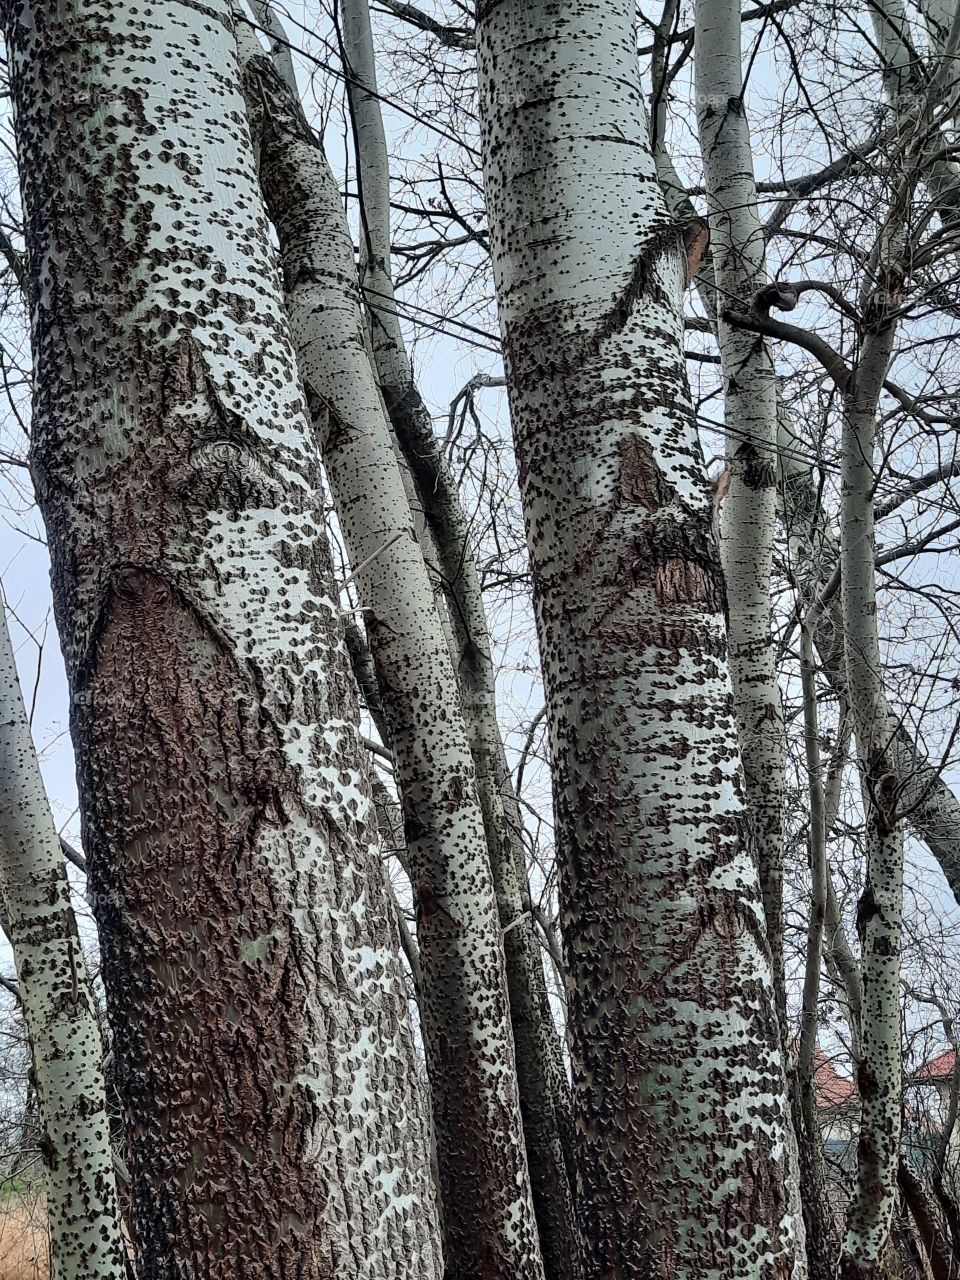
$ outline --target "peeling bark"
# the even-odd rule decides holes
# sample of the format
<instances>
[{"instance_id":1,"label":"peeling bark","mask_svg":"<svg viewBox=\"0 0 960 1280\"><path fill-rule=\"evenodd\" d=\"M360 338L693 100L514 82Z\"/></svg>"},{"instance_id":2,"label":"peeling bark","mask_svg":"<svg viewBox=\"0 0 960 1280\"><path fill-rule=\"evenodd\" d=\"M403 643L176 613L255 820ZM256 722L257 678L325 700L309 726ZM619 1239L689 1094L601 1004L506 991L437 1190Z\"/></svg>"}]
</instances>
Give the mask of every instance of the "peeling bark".
<instances>
[{"instance_id":1,"label":"peeling bark","mask_svg":"<svg viewBox=\"0 0 960 1280\"><path fill-rule=\"evenodd\" d=\"M784 1181L787 1125L781 1052L761 900L747 830L723 624L723 584L682 358L682 293L687 268L680 227L667 217L647 141L631 5L562 0L499 0L478 11L481 122L491 239L549 712L562 918L569 976L569 1022L587 1275L611 1279L682 1274L789 1277L796 1248Z\"/></svg>"},{"instance_id":2,"label":"peeling bark","mask_svg":"<svg viewBox=\"0 0 960 1280\"><path fill-rule=\"evenodd\" d=\"M5 8L29 253L36 373L31 464L50 543L55 605L70 686L84 834L130 1154L136 1238L143 1280L207 1280L432 1277L440 1273L421 1098L416 1091L406 1001L375 828L319 502L319 459L305 419L250 148L227 4L8 1Z\"/></svg>"},{"instance_id":3,"label":"peeling bark","mask_svg":"<svg viewBox=\"0 0 960 1280\"><path fill-rule=\"evenodd\" d=\"M412 517L365 339L353 250L337 187L319 144L257 43L241 32L248 98L268 207L279 237L288 305L299 364L318 431L328 421L322 452L358 588L401 793L406 842L416 894L423 1020L431 1085L444 1216L447 1279L538 1280L543 1276L528 1175L516 1079L501 931L473 765L453 666Z\"/></svg>"},{"instance_id":4,"label":"peeling bark","mask_svg":"<svg viewBox=\"0 0 960 1280\"><path fill-rule=\"evenodd\" d=\"M51 1280L124 1280L126 1269L103 1074L101 1036L74 917L59 836L45 794L24 705L6 620L0 615L0 875L6 931L13 950L42 1118L47 1220L51 1237Z\"/></svg>"}]
</instances>

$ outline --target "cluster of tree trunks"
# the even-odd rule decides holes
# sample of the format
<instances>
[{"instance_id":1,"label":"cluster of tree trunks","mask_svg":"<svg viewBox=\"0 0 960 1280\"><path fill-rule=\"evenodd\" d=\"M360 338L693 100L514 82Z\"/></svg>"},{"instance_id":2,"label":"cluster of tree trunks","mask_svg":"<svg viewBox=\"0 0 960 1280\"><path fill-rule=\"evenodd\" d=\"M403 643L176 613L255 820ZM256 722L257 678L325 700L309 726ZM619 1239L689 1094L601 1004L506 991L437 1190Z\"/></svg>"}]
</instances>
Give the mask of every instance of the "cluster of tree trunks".
<instances>
[{"instance_id":1,"label":"cluster of tree trunks","mask_svg":"<svg viewBox=\"0 0 960 1280\"><path fill-rule=\"evenodd\" d=\"M141 1280L627 1280L671 1276L877 1280L902 1194L937 1280L950 1275L949 1253L925 1190L901 1161L899 980L904 796L956 893L960 887L960 805L938 777L926 778L884 698L876 602L874 460L877 409L893 351L912 195L924 180L947 208L958 179L931 142L929 109L916 106L897 0L884 0L877 42L903 136L903 170L863 277L859 363L825 362L844 405L843 498L839 539L827 527L785 442L771 344L804 336L769 313L791 295L769 290L744 98L739 5L696 0L697 105L711 241L675 182L656 112L650 136L631 0L480 0L475 37L488 228L546 694L572 1080L551 1015L515 796L497 716L493 649L466 516L403 343L391 270L389 169L366 0L344 0L340 34L360 166L360 270L336 180L301 108L288 43L268 5L254 6L274 48L231 0L4 0L3 16L20 164L35 375L30 467L50 546L56 614L68 675L83 829L128 1158L132 1241ZM52 1256L58 1280L128 1274L95 1011L6 629L0 629L0 883L42 1108ZM800 632L813 894L797 1072L789 1081L783 933L785 738L769 604L778 501L804 581ZM842 1246L825 1195L813 1069L822 953L844 974L861 1109L858 1168ZM815 651L848 706L862 786L867 873L859 914L860 962L843 936L824 848L832 822L820 760L814 679ZM717 335L730 437L720 538L688 386L683 345L685 291L695 273ZM417 922L415 944L390 897L359 714L358 682L392 759ZM361 631L334 580L322 499L327 480L348 554ZM400 961L401 936L416 979L429 1089L421 1085ZM944 67L954 52L953 23L936 27Z\"/></svg>"}]
</instances>

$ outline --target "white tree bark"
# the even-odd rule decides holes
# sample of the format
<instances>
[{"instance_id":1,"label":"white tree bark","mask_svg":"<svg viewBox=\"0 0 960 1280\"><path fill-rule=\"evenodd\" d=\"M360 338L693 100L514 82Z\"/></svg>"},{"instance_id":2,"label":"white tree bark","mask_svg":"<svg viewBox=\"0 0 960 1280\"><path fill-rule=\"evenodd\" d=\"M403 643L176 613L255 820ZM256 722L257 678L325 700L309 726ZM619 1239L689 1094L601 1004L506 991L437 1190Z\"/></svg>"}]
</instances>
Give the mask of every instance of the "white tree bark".
<instances>
[{"instance_id":1,"label":"white tree bark","mask_svg":"<svg viewBox=\"0 0 960 1280\"><path fill-rule=\"evenodd\" d=\"M710 529L711 509L686 383L681 340L685 258L679 227L668 218L648 149L631 4L560 0L502 0L480 6L478 21L481 120L490 232L549 709L581 1192L580 1209L589 1276L676 1275L786 1277L792 1274L795 1245L784 1178L786 1127L784 1082L761 900L745 825L743 786L725 647L722 574Z\"/></svg>"},{"instance_id":2,"label":"white tree bark","mask_svg":"<svg viewBox=\"0 0 960 1280\"><path fill-rule=\"evenodd\" d=\"M368 356L352 245L338 190L319 144L256 41L239 31L263 188L280 243L288 306L299 364L317 430L324 435L324 459L364 611L364 620L390 735L416 896L424 1021L443 1198L447 1280L484 1276L494 1280L538 1280L542 1274L517 1089L501 931L474 771L455 674L425 563L413 530L411 513L372 364Z\"/></svg>"},{"instance_id":3,"label":"white tree bark","mask_svg":"<svg viewBox=\"0 0 960 1280\"><path fill-rule=\"evenodd\" d=\"M874 463L877 402L892 350L894 323L889 319L877 333L869 335L845 408L842 468L841 560L846 673L861 781L867 863L865 887L858 908L862 976L861 1055L856 1072L861 1107L858 1149L858 1176L849 1212L841 1266L842 1280L880 1280L897 1193L901 1108L900 952L903 866L903 837L896 811L898 800L897 775L889 749L895 735L884 700L877 616L873 498L876 476Z\"/></svg>"},{"instance_id":4,"label":"white tree bark","mask_svg":"<svg viewBox=\"0 0 960 1280\"><path fill-rule=\"evenodd\" d=\"M763 337L727 326L718 316L718 337L724 381L724 417L728 430L726 449L729 486L724 500L720 546L726 583L731 670L742 757L781 1018L785 1021L782 884L784 848L785 736L771 625L771 572L776 513L777 386L770 351ZM697 0L695 30L696 101L709 217L715 283L722 306L746 310L766 280L764 234L759 220L750 135L743 98L740 4L729 0Z\"/></svg>"},{"instance_id":5,"label":"white tree bark","mask_svg":"<svg viewBox=\"0 0 960 1280\"><path fill-rule=\"evenodd\" d=\"M915 741L900 726L889 749L902 791L902 805L910 812L912 824L938 861L955 896L960 902L960 802L936 769L918 755ZM785 416L781 414L780 431L782 494L792 559L803 574L808 601L813 600L830 577L839 557L838 538L826 523L808 467L799 459L807 444L795 436ZM872 27L883 67L888 96L904 130L917 127L917 103L931 90L919 73L918 53L910 41L910 24L902 0L880 0L868 6ZM946 42L956 41L954 0L937 0L921 7L927 19L932 44L931 73L954 94L953 61ZM845 682L841 601L837 594L825 610L816 639L823 667L833 686L843 694ZM960 192L960 168L953 162L944 161L934 135L924 169L928 188L944 219L955 215ZM886 713L891 722L896 719L888 706Z\"/></svg>"},{"instance_id":6,"label":"white tree bark","mask_svg":"<svg viewBox=\"0 0 960 1280\"><path fill-rule=\"evenodd\" d=\"M36 373L31 462L52 551L55 604L69 678L84 830L130 1154L141 1275L200 1280L436 1277L441 1270L422 1101L416 1088L405 998L323 529L319 457L306 420L250 148L228 4L8 1L4 13L25 207Z\"/></svg>"},{"instance_id":7,"label":"white tree bark","mask_svg":"<svg viewBox=\"0 0 960 1280\"><path fill-rule=\"evenodd\" d=\"M870 0L868 6L872 31L883 67L885 87L899 130L913 132L920 110L930 118L932 111L939 112L942 121L949 119L950 111L943 113L943 106L956 110L957 77L949 49L956 44L957 5L954 0L935 0L934 4L918 6L926 18L931 42L930 55L926 68L913 40L913 32L903 0ZM924 179L931 199L943 220L955 220L960 212L960 165L942 156L945 140L935 128L929 143L929 159L925 167ZM938 92L930 95L930 75L936 76L940 82Z\"/></svg>"},{"instance_id":8,"label":"white tree bark","mask_svg":"<svg viewBox=\"0 0 960 1280\"><path fill-rule=\"evenodd\" d=\"M807 606L814 601L833 573L839 558L839 538L827 520L810 467L802 458L810 443L797 435L783 411L779 412L778 437L781 511L790 549L790 561L796 568ZM890 748L902 790L904 808L909 811L911 824L939 863L955 897L960 901L960 801L943 778L940 770L921 757L909 732L901 725ZM846 699L841 602L837 593L821 615L816 642L822 669L839 696ZM658 170L669 210L677 217L692 217L694 209L666 152L657 154ZM716 285L711 261L703 262L697 276L697 285L708 314L715 309ZM943 175L945 193L960 179ZM901 46L893 43L888 54L896 55Z\"/></svg>"},{"instance_id":9,"label":"white tree bark","mask_svg":"<svg viewBox=\"0 0 960 1280\"><path fill-rule=\"evenodd\" d=\"M908 233L915 185L930 153L930 118L921 101L902 131L894 158L897 174L889 208L862 281L858 303L857 360L851 369L826 346L820 358L844 399L839 580L843 615L833 635L843 634L846 692L856 739L864 816L866 878L857 913L862 956L862 1010L857 1071L861 1107L858 1146L858 1174L850 1207L840 1269L843 1280L880 1280L896 1199L902 1101L899 987L903 868L903 841L898 812L900 793L892 750L896 729L883 694L875 567L876 415L891 358L910 247ZM766 332L803 343L799 329L762 319L755 303L750 316L740 315L739 323L749 331ZM934 96L941 86L941 76L933 76L928 91Z\"/></svg>"},{"instance_id":10,"label":"white tree bark","mask_svg":"<svg viewBox=\"0 0 960 1280\"><path fill-rule=\"evenodd\" d=\"M802 616L800 627L800 667L803 714L804 745L809 801L809 827L808 846L811 880L811 891L806 943L796 1075L794 1113L809 1275L815 1280L833 1280L839 1243L835 1217L826 1182L823 1141L819 1120L816 1074L818 1043L820 980L829 893L826 800L821 762L816 690L815 637L817 606Z\"/></svg>"},{"instance_id":11,"label":"white tree bark","mask_svg":"<svg viewBox=\"0 0 960 1280\"><path fill-rule=\"evenodd\" d=\"M697 111L711 238L713 275L705 294L714 303L724 385L727 487L720 528L720 548L727 590L727 623L735 707L747 792L747 812L757 859L783 1046L789 1046L784 969L783 890L786 741L771 620L771 580L777 499L778 390L770 348L762 337L733 328L722 319L725 307L748 308L766 281L765 242L759 214L749 125L746 114L742 68L740 4L734 0L697 0L695 11L695 78ZM793 1220L807 1225L812 1275L821 1276L829 1265L823 1227L828 1211L816 1173L821 1156L813 1136L802 1149L803 1131L788 1132ZM805 1250L797 1248L795 1276L807 1275Z\"/></svg>"},{"instance_id":12,"label":"white tree bark","mask_svg":"<svg viewBox=\"0 0 960 1280\"><path fill-rule=\"evenodd\" d=\"M11 641L5 618L0 615L0 883L10 944L13 950L41 1110L47 1215L50 1231L52 1280L124 1280L125 1260L102 1068L101 1037L74 917L59 836L46 797L20 689Z\"/></svg>"},{"instance_id":13,"label":"white tree bark","mask_svg":"<svg viewBox=\"0 0 960 1280\"><path fill-rule=\"evenodd\" d=\"M960 802L942 775L942 771L920 756L915 742L887 702L885 716L896 728L888 751L901 789L901 805L909 814L909 822L937 860L955 897L960 902ZM839 542L826 520L809 468L796 452L807 447L782 420L779 435L780 445L781 498L791 560L796 567L805 601L813 601L829 581L839 560ZM836 692L846 701L848 697L844 662L842 605L839 592L832 597L821 618L815 638L822 671Z\"/></svg>"},{"instance_id":14,"label":"white tree bark","mask_svg":"<svg viewBox=\"0 0 960 1280\"><path fill-rule=\"evenodd\" d=\"M901 1107L901 1050L899 992L903 843L898 821L899 788L890 750L895 734L883 695L875 577L874 517L876 414L893 347L897 309L902 298L905 237L913 185L926 142L923 120L897 158L902 167L887 217L864 277L859 299L859 358L851 370L829 347L821 358L844 398L840 575L846 687L858 751L867 860L865 887L858 908L863 974L862 1018L858 1080L861 1105L856 1186L851 1203L841 1265L842 1279L879 1280L896 1197ZM801 340L793 326L771 323L755 306L750 315L739 316L745 329Z\"/></svg>"},{"instance_id":15,"label":"white tree bark","mask_svg":"<svg viewBox=\"0 0 960 1280\"><path fill-rule=\"evenodd\" d=\"M389 157L379 100L368 0L353 0L343 6L343 45L347 66L349 99L358 155L358 177L361 200L361 283L371 319L371 338L378 377L384 387L400 389L415 385L399 317L392 277Z\"/></svg>"},{"instance_id":16,"label":"white tree bark","mask_svg":"<svg viewBox=\"0 0 960 1280\"><path fill-rule=\"evenodd\" d=\"M341 35L348 66L348 88L356 135L362 226L362 276L377 374L395 434L412 474L437 555L438 568L450 602L449 615L455 632L457 675L474 764L501 924L506 930L504 944L521 1109L534 1204L547 1280L575 1280L581 1273L579 1241L575 1221L568 1088L560 1044L548 1006L541 951L532 914L520 816L497 719L495 669L482 592L466 516L455 480L437 439L429 410L419 393L400 326L391 270L389 162L379 98L368 0L344 0Z\"/></svg>"}]
</instances>

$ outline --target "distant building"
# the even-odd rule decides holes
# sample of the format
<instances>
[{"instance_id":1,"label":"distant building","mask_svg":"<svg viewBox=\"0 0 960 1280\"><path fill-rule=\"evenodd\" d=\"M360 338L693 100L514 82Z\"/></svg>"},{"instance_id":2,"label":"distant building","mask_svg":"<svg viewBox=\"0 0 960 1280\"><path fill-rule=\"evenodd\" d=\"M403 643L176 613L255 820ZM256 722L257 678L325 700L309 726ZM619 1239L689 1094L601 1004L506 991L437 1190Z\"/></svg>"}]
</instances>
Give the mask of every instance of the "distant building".
<instances>
[{"instance_id":1,"label":"distant building","mask_svg":"<svg viewBox=\"0 0 960 1280\"><path fill-rule=\"evenodd\" d=\"M833 1063L818 1043L814 1050L814 1085L819 1121L824 1144L827 1150L839 1152L851 1141L856 1138L859 1112L859 1101L853 1080L838 1073Z\"/></svg>"},{"instance_id":2,"label":"distant building","mask_svg":"<svg viewBox=\"0 0 960 1280\"><path fill-rule=\"evenodd\" d=\"M948 1097L956 1069L956 1050L949 1049L931 1060L916 1071L912 1078L914 1082L935 1084L940 1088L946 1088Z\"/></svg>"},{"instance_id":3,"label":"distant building","mask_svg":"<svg viewBox=\"0 0 960 1280\"><path fill-rule=\"evenodd\" d=\"M818 1119L823 1146L827 1201L834 1215L836 1228L840 1229L847 1211L851 1178L855 1171L859 1114L859 1100L855 1083L849 1076L841 1075L830 1058L818 1043L814 1050L814 1085Z\"/></svg>"},{"instance_id":4,"label":"distant building","mask_svg":"<svg viewBox=\"0 0 960 1280\"><path fill-rule=\"evenodd\" d=\"M957 1053L953 1048L941 1053L920 1067L909 1079L909 1083L915 1087L913 1094L918 1104L913 1126L919 1139L942 1133L944 1125L949 1122L950 1103L957 1069ZM958 1126L954 1124L951 1139L952 1143L958 1143Z\"/></svg>"}]
</instances>

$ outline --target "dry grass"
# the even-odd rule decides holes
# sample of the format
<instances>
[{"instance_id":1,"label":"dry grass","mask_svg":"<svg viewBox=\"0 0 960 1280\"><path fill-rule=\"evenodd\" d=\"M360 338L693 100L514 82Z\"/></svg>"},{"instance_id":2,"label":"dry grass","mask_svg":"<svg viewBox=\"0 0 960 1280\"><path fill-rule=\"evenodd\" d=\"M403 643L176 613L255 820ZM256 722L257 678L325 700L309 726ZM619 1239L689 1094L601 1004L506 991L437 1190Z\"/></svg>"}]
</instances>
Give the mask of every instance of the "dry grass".
<instances>
[{"instance_id":1,"label":"dry grass","mask_svg":"<svg viewBox=\"0 0 960 1280\"><path fill-rule=\"evenodd\" d=\"M29 1199L14 1193L0 1205L0 1280L48 1280L49 1274L47 1227L45 1209L41 1199Z\"/></svg>"}]
</instances>

